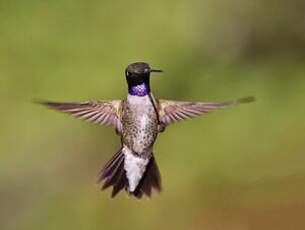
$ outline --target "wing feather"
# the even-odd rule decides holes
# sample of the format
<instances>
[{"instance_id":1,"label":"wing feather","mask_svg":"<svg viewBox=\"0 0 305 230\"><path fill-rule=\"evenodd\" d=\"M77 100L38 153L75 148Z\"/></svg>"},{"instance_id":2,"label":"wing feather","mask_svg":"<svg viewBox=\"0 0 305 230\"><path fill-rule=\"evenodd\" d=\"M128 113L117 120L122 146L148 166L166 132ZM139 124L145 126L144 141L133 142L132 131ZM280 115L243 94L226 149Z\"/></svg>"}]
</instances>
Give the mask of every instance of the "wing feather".
<instances>
[{"instance_id":1,"label":"wing feather","mask_svg":"<svg viewBox=\"0 0 305 230\"><path fill-rule=\"evenodd\" d=\"M192 102L182 101L162 100L158 100L159 109L158 109L160 122L167 126L172 123L175 122L195 117L197 117L218 109L222 109L232 105L234 105L242 103L246 103L254 101L256 99L253 97L245 97L236 100L223 102Z\"/></svg>"},{"instance_id":2,"label":"wing feather","mask_svg":"<svg viewBox=\"0 0 305 230\"><path fill-rule=\"evenodd\" d=\"M121 126L120 113L121 106L122 100L105 100L103 101L97 101L79 102L81 103L75 102L60 102L40 101L39 103L44 105L50 108L63 112L92 123L103 125L110 125L114 126L119 131Z\"/></svg>"}]
</instances>

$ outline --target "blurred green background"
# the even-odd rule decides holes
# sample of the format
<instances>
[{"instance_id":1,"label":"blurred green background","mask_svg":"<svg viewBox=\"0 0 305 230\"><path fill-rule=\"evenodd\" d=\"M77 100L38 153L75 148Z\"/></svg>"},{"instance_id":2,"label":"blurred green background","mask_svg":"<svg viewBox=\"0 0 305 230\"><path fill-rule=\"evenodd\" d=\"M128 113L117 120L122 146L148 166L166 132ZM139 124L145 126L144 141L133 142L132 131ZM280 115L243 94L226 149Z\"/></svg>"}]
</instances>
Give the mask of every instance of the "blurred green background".
<instances>
[{"instance_id":1,"label":"blurred green background","mask_svg":"<svg viewBox=\"0 0 305 230\"><path fill-rule=\"evenodd\" d=\"M200 1L92 1L78 0L46 1L30 0L24 1L0 0L0 94L1 98L0 141L0 225L2 230L37 229L51 230L56 229L90 230L101 229L224 229L228 230L277 229L304 229L305 195L305 111L304 107L305 93L305 3L300 0L243 1L239 0L219 1L208 0ZM160 135L155 147L155 153L163 178L163 192L150 199L136 200L122 193L115 199L110 199L110 191L100 192L100 186L96 184L96 176L100 169L119 147L119 139L112 129L92 125L49 110L32 103L34 98L64 101L80 101L90 99L106 99L123 98L126 94L124 71L125 65L136 61L145 61L166 71L161 76L152 78L152 86L156 97L168 99L218 101L237 98L241 96L254 95L258 100L254 103L216 112L205 117L173 125Z\"/></svg>"}]
</instances>

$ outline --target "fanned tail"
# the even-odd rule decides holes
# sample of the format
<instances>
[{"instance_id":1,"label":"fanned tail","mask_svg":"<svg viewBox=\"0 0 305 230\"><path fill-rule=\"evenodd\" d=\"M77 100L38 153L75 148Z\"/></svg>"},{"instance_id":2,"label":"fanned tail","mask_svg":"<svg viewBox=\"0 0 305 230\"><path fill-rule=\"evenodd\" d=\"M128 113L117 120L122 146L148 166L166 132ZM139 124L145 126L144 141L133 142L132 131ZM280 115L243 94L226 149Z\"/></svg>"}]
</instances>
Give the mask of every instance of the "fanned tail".
<instances>
[{"instance_id":1,"label":"fanned tail","mask_svg":"<svg viewBox=\"0 0 305 230\"><path fill-rule=\"evenodd\" d=\"M145 171L136 188L133 192L129 190L129 184L124 165L124 161L125 157L124 152L122 147L110 160L104 167L101 171L99 175L98 182L104 182L101 190L103 190L111 186L113 186L111 197L115 197L123 188L130 194L134 196L139 199L145 194L150 198L152 191L153 188L157 190L157 191L161 191L161 178L159 170L153 155L150 158Z\"/></svg>"}]
</instances>

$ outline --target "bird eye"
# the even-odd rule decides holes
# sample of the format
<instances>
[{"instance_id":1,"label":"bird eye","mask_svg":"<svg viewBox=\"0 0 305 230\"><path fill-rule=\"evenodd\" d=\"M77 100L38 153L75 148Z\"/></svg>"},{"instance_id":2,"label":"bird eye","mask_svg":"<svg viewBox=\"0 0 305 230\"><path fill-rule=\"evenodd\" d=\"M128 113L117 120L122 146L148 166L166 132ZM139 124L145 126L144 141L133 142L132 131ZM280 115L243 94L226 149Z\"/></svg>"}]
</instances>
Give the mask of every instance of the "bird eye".
<instances>
[{"instance_id":1,"label":"bird eye","mask_svg":"<svg viewBox=\"0 0 305 230\"><path fill-rule=\"evenodd\" d=\"M151 70L149 68L145 68L144 71L144 73L147 73Z\"/></svg>"}]
</instances>

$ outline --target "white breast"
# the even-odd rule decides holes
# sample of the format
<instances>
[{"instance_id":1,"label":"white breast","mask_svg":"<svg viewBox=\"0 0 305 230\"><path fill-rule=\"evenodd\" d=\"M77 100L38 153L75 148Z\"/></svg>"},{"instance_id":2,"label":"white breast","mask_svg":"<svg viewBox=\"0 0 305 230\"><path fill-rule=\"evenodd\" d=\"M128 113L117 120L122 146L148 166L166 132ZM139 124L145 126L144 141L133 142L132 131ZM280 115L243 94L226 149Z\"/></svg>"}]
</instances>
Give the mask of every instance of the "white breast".
<instances>
[{"instance_id":1,"label":"white breast","mask_svg":"<svg viewBox=\"0 0 305 230\"><path fill-rule=\"evenodd\" d=\"M144 143L145 136L147 136L147 132L145 132L152 118L153 106L151 101L148 95L144 96L141 97L137 96L128 95L128 99L127 97L128 102L136 117L136 124L138 132L135 135L135 136L132 148L137 153L142 153L147 147Z\"/></svg>"},{"instance_id":2,"label":"white breast","mask_svg":"<svg viewBox=\"0 0 305 230\"><path fill-rule=\"evenodd\" d=\"M152 106L150 99L148 95L144 96L138 96L128 95L127 98L127 100L130 105L134 105L136 106L140 105L145 106Z\"/></svg>"}]
</instances>

